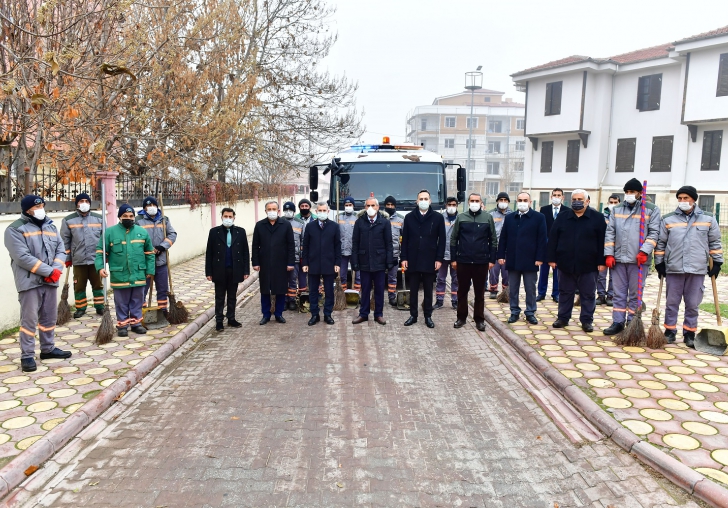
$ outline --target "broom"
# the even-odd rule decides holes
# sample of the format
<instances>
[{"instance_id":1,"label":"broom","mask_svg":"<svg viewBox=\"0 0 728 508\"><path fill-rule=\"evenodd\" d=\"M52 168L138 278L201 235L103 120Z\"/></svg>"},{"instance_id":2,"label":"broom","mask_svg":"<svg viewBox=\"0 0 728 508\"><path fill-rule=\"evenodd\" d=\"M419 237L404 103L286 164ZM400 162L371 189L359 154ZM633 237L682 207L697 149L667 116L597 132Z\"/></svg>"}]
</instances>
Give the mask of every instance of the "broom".
<instances>
[{"instance_id":1,"label":"broom","mask_svg":"<svg viewBox=\"0 0 728 508\"><path fill-rule=\"evenodd\" d=\"M172 276L170 266L170 255L169 248L166 252L166 262L169 282L168 299L168 314L167 319L170 324L175 325L186 323L189 319L189 312L181 301L177 303L173 288ZM164 235L165 239L167 237L166 222L166 218L164 214L164 208L162 195L160 192L159 197L159 202L162 214L162 222Z\"/></svg>"},{"instance_id":2,"label":"broom","mask_svg":"<svg viewBox=\"0 0 728 508\"><path fill-rule=\"evenodd\" d=\"M644 284L643 273L643 265L640 264L638 270L638 293L637 306L634 317L623 331L615 337L615 344L625 346L636 346L644 344L646 340L644 326L641 318L642 312L642 300ZM640 248L644 244L645 236L645 198L641 199L640 232ZM646 194L647 181L643 182L643 196L647 195Z\"/></svg>"},{"instance_id":3,"label":"broom","mask_svg":"<svg viewBox=\"0 0 728 508\"><path fill-rule=\"evenodd\" d=\"M580 294L577 294L575 298L574 305L575 306L581 306Z\"/></svg>"},{"instance_id":4,"label":"broom","mask_svg":"<svg viewBox=\"0 0 728 508\"><path fill-rule=\"evenodd\" d=\"M339 311L346 310L347 306L346 301L346 296L342 286L340 276L337 274L335 282L335 286L334 297L335 297L334 304L334 310Z\"/></svg>"},{"instance_id":5,"label":"broom","mask_svg":"<svg viewBox=\"0 0 728 508\"><path fill-rule=\"evenodd\" d=\"M660 310L659 312L663 285L663 278L660 278L657 303L652 313L652 321L647 336L647 347L653 349L662 349L667 343L666 338L659 324L660 316Z\"/></svg>"},{"instance_id":6,"label":"broom","mask_svg":"<svg viewBox=\"0 0 728 508\"><path fill-rule=\"evenodd\" d=\"M57 314L57 320L56 322L57 326L63 325L69 322L71 318L71 314L70 307L67 301L69 294L69 284L68 282L69 278L70 268L67 268L67 271L64 284L62 291L61 298L58 305Z\"/></svg>"},{"instance_id":7,"label":"broom","mask_svg":"<svg viewBox=\"0 0 728 508\"><path fill-rule=\"evenodd\" d=\"M103 279L104 299L104 311L95 338L95 344L102 345L111 342L116 332L110 313L108 298L108 275ZM103 266L106 270L106 227L106 211L105 186L102 182L102 208L103 212L102 227L102 244Z\"/></svg>"},{"instance_id":8,"label":"broom","mask_svg":"<svg viewBox=\"0 0 728 508\"><path fill-rule=\"evenodd\" d=\"M502 287L501 292L497 295L496 300L497 303L508 304L509 302L509 295L507 289L507 287Z\"/></svg>"}]
</instances>

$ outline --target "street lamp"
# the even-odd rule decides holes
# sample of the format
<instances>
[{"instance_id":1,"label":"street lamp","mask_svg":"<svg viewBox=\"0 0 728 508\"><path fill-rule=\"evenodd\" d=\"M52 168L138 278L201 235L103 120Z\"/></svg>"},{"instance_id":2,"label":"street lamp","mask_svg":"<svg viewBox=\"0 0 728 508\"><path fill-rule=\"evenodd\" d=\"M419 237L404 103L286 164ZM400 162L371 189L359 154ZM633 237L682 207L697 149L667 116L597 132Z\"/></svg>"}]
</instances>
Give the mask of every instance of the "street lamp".
<instances>
[{"instance_id":1,"label":"street lamp","mask_svg":"<svg viewBox=\"0 0 728 508\"><path fill-rule=\"evenodd\" d=\"M467 165L468 182L465 183L470 185L471 175L471 161L472 139L473 127L474 121L473 117L474 109L474 91L482 89L483 73L481 72L482 66L479 65L475 71L466 72L465 77L465 88L471 91L471 103L470 122L468 148Z\"/></svg>"}]
</instances>

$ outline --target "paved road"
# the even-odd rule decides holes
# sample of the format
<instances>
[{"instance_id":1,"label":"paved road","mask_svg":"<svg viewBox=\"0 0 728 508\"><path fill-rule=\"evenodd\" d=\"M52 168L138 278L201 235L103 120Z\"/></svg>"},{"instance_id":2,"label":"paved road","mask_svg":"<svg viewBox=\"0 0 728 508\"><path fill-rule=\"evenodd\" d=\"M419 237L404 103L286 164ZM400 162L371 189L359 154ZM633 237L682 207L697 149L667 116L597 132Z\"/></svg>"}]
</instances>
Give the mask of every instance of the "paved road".
<instances>
[{"instance_id":1,"label":"paved road","mask_svg":"<svg viewBox=\"0 0 728 508\"><path fill-rule=\"evenodd\" d=\"M288 323L260 327L255 301L240 318L245 328L211 335L136 404L54 489L46 492L39 504L57 506L177 507L182 506L462 506L466 507L669 506L697 506L672 489L665 490L634 460L609 442L575 447L556 428L516 381L473 327L453 331L454 311L442 310L435 315L438 327L431 331L420 324L408 329L401 326L405 314L387 309L388 326L370 323L353 327L350 312L338 313L336 326L305 327L307 316L287 313Z\"/></svg>"}]
</instances>

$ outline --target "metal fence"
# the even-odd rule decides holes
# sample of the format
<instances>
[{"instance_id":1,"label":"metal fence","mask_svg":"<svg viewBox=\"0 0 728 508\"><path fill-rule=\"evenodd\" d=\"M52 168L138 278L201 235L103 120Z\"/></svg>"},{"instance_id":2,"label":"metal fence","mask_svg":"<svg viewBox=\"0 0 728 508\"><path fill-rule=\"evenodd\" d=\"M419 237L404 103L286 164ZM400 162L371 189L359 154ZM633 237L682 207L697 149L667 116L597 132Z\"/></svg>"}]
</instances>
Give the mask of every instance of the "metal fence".
<instances>
[{"instance_id":1,"label":"metal fence","mask_svg":"<svg viewBox=\"0 0 728 508\"><path fill-rule=\"evenodd\" d=\"M83 192L87 193L94 199L99 199L99 191L93 173L88 173L60 171L42 166L32 173L28 168L18 176L6 173L0 177L0 214L15 213L20 213L20 201L26 194L36 194L42 196L46 201L46 208L50 211L59 211L75 209L74 200L75 196Z\"/></svg>"}]
</instances>

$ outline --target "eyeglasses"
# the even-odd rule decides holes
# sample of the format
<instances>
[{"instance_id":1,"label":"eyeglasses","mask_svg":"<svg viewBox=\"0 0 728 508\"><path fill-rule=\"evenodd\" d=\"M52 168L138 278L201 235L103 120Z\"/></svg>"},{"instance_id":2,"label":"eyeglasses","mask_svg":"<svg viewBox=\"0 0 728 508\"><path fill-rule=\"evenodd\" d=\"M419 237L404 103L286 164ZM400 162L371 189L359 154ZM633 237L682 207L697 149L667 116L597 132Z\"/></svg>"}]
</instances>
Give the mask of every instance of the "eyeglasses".
<instances>
[{"instance_id":1,"label":"eyeglasses","mask_svg":"<svg viewBox=\"0 0 728 508\"><path fill-rule=\"evenodd\" d=\"M366 205L366 208L374 208L378 205Z\"/></svg>"}]
</instances>

